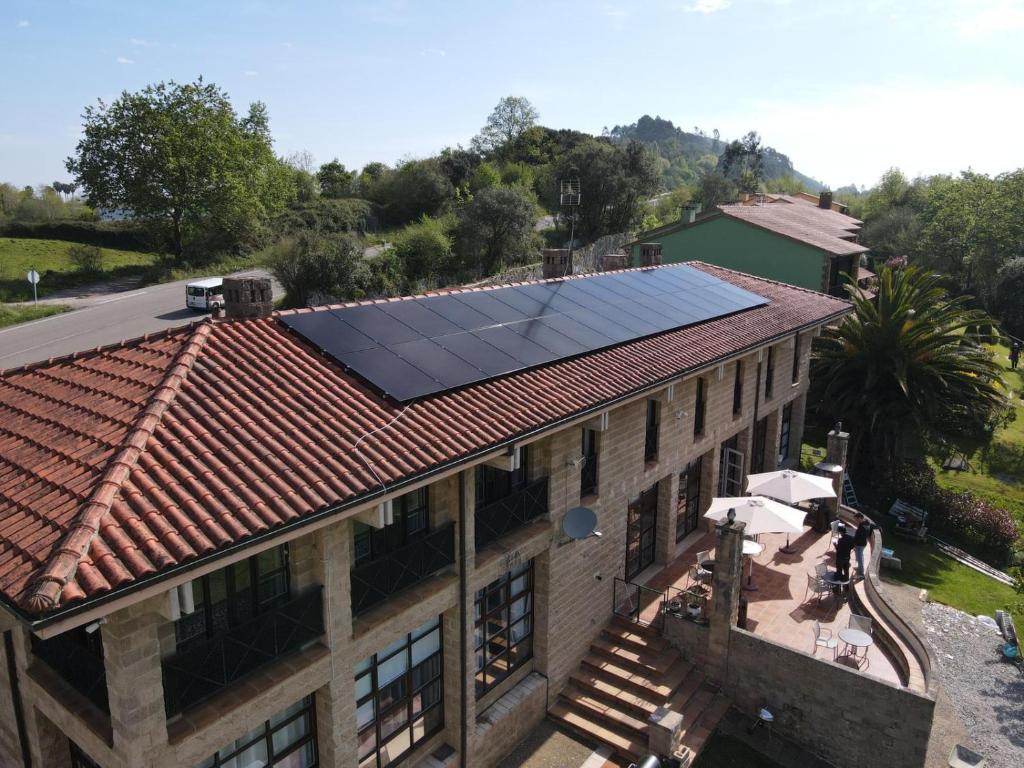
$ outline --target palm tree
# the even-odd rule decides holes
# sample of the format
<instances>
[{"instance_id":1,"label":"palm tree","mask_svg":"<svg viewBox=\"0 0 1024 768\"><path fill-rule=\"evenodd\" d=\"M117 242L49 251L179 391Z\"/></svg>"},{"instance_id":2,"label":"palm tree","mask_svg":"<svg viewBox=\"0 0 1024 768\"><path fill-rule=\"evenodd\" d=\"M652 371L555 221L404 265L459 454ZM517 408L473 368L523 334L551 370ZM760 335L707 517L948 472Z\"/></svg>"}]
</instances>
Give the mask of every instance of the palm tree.
<instances>
[{"instance_id":1,"label":"palm tree","mask_svg":"<svg viewBox=\"0 0 1024 768\"><path fill-rule=\"evenodd\" d=\"M951 298L940 286L940 276L912 268L895 270L885 267L880 271L877 301L847 287L855 310L838 325L826 329L814 343L812 384L821 410L832 419L841 419L851 432L851 458L856 464L884 467L909 456L955 448L969 453L989 440L996 424L1008 414L1008 403L1000 367L971 329L993 323L986 313L966 307L966 297Z\"/></svg>"}]
</instances>

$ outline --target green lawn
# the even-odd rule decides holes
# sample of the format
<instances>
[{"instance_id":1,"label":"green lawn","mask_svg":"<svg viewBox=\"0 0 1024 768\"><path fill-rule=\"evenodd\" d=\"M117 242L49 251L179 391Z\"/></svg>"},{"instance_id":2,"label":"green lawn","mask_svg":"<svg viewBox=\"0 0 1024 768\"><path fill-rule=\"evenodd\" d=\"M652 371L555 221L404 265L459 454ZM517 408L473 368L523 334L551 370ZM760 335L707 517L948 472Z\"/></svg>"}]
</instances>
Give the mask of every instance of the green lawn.
<instances>
[{"instance_id":1,"label":"green lawn","mask_svg":"<svg viewBox=\"0 0 1024 768\"><path fill-rule=\"evenodd\" d=\"M26 273L33 268L40 273L39 296L43 297L58 290L144 272L154 264L157 258L155 254L106 248L102 248L102 274L84 274L77 272L68 258L68 249L74 244L66 241L22 238L0 238L0 302L32 300L32 286L26 281Z\"/></svg>"},{"instance_id":2,"label":"green lawn","mask_svg":"<svg viewBox=\"0 0 1024 768\"><path fill-rule=\"evenodd\" d=\"M70 308L65 305L10 305L0 304L0 327L8 326L39 319L66 311Z\"/></svg>"}]
</instances>

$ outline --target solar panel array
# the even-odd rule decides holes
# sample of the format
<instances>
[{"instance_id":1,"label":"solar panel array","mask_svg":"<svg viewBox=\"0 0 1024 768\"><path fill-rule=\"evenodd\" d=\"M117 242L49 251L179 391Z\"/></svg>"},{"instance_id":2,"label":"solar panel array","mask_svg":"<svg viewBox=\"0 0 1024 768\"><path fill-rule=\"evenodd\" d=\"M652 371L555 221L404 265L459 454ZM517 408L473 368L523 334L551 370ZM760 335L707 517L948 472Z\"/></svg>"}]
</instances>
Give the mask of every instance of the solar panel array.
<instances>
[{"instance_id":1,"label":"solar panel array","mask_svg":"<svg viewBox=\"0 0 1024 768\"><path fill-rule=\"evenodd\" d=\"M582 278L425 297L281 316L283 324L388 396L403 402L598 350L766 304L764 298L686 265L656 269L600 274Z\"/></svg>"}]
</instances>

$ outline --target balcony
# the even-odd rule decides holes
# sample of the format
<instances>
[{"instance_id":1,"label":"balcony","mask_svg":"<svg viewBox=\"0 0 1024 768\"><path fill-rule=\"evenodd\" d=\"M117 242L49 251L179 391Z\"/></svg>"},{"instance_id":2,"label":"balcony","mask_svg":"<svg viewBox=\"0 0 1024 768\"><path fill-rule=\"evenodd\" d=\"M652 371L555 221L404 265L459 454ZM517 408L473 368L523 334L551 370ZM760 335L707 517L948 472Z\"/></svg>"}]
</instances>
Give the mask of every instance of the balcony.
<instances>
[{"instance_id":1,"label":"balcony","mask_svg":"<svg viewBox=\"0 0 1024 768\"><path fill-rule=\"evenodd\" d=\"M548 509L548 478L545 477L527 484L499 500L478 508L475 515L475 546L479 549L512 531L547 513Z\"/></svg>"},{"instance_id":2,"label":"balcony","mask_svg":"<svg viewBox=\"0 0 1024 768\"><path fill-rule=\"evenodd\" d=\"M362 614L397 593L420 582L442 569L453 564L455 560L454 523L449 522L437 528L421 538L365 564L351 570L352 609L353 615Z\"/></svg>"},{"instance_id":3,"label":"balcony","mask_svg":"<svg viewBox=\"0 0 1024 768\"><path fill-rule=\"evenodd\" d=\"M93 649L86 646L76 634L85 630L74 630L47 640L39 640L33 636L32 647L33 655L44 662L65 682L105 714L109 715L108 691L106 680L104 660L101 648Z\"/></svg>"},{"instance_id":4,"label":"balcony","mask_svg":"<svg viewBox=\"0 0 1024 768\"><path fill-rule=\"evenodd\" d=\"M163 660L162 667L166 715L170 717L210 697L251 672L298 650L324 633L322 587L317 587L217 636L201 642Z\"/></svg>"}]
</instances>

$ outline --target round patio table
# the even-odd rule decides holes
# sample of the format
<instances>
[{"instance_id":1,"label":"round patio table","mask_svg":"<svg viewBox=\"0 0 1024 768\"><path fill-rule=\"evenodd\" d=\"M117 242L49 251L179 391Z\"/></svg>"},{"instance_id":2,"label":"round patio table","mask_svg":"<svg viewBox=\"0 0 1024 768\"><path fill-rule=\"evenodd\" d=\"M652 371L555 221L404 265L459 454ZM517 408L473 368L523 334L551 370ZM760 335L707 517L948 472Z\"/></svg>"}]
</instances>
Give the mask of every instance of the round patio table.
<instances>
[{"instance_id":1,"label":"round patio table","mask_svg":"<svg viewBox=\"0 0 1024 768\"><path fill-rule=\"evenodd\" d=\"M840 578L838 572L834 571L830 571L821 579L826 583L833 587L833 598L838 601L843 596L845 591L851 583L849 578L845 579Z\"/></svg>"},{"instance_id":2,"label":"round patio table","mask_svg":"<svg viewBox=\"0 0 1024 768\"><path fill-rule=\"evenodd\" d=\"M839 631L838 636L849 647L853 647L855 650L853 654L854 658L858 660L858 652L863 647L864 651L863 657L866 661L867 655L867 648L873 645L873 639L871 635L861 630L850 628L846 628Z\"/></svg>"},{"instance_id":3,"label":"round patio table","mask_svg":"<svg viewBox=\"0 0 1024 768\"><path fill-rule=\"evenodd\" d=\"M748 558L750 565L748 573L748 583L742 588L749 591L755 591L759 588L752 583L752 571L753 557L760 555L765 546L754 540L744 539L742 549L742 554Z\"/></svg>"}]
</instances>

